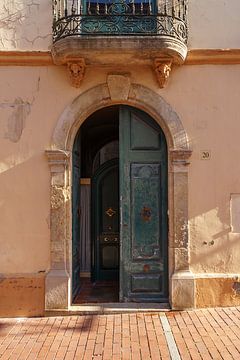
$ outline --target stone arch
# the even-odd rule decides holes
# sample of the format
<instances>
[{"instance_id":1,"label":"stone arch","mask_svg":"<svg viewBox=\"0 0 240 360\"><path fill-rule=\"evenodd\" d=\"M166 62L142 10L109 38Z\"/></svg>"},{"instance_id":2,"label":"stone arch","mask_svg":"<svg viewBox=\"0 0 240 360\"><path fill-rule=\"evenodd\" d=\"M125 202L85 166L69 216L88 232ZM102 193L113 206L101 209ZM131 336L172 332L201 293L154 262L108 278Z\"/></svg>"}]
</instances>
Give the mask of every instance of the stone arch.
<instances>
[{"instance_id":1,"label":"stone arch","mask_svg":"<svg viewBox=\"0 0 240 360\"><path fill-rule=\"evenodd\" d=\"M109 89L108 83L103 83L92 88L79 95L72 103L65 108L58 121L53 134L51 148L55 149L71 151L72 146L75 135L83 121L92 113L101 108L107 106L114 104L127 104L141 109L148 113L159 123L165 134L170 148L176 150L190 150L187 134L178 115L164 99L152 90L142 85L136 84L129 85L129 90L127 96L117 99L113 98Z\"/></svg>"},{"instance_id":2,"label":"stone arch","mask_svg":"<svg viewBox=\"0 0 240 360\"><path fill-rule=\"evenodd\" d=\"M81 125L92 113L101 108L115 104L127 104L147 112L161 127L165 134L168 145L169 161L169 241L169 247L170 301L172 308L181 309L194 307L195 289L194 279L189 267L188 205L188 167L191 150L186 132L178 115L163 98L150 89L138 84L131 84L129 77L121 75L109 75L106 83L95 86L81 94L64 110L57 123L52 138L51 149L46 151L50 167L51 177L51 240L50 244L51 250L51 267L46 277L46 309L61 308L71 308L71 302L71 227L71 152L76 133Z\"/></svg>"}]
</instances>

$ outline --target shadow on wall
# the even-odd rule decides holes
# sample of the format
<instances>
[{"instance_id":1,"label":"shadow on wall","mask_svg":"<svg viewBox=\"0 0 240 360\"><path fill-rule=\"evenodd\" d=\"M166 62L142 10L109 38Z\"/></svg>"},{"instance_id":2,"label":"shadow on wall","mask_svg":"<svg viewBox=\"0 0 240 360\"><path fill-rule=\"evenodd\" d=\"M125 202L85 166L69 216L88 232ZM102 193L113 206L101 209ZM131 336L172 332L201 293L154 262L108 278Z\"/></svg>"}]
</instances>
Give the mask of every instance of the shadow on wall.
<instances>
[{"instance_id":1,"label":"shadow on wall","mask_svg":"<svg viewBox=\"0 0 240 360\"><path fill-rule=\"evenodd\" d=\"M49 191L50 175L48 169L48 165L43 152L38 154L33 154L30 152L23 155L11 156L0 163L0 181L1 185L0 190L0 207L1 215L0 219L1 265L1 273L19 273L32 272L32 269L45 270L48 263L49 245L50 232L49 227L49 213L50 209L49 200Z\"/></svg>"},{"instance_id":2,"label":"shadow on wall","mask_svg":"<svg viewBox=\"0 0 240 360\"><path fill-rule=\"evenodd\" d=\"M190 221L191 266L194 266L195 271L203 272L224 273L236 273L236 259L234 265L234 259L237 255L237 244L240 240L240 234L232 232L230 225L230 201L228 203L222 204L221 211L218 207L194 217ZM215 232L218 228L219 232Z\"/></svg>"}]
</instances>

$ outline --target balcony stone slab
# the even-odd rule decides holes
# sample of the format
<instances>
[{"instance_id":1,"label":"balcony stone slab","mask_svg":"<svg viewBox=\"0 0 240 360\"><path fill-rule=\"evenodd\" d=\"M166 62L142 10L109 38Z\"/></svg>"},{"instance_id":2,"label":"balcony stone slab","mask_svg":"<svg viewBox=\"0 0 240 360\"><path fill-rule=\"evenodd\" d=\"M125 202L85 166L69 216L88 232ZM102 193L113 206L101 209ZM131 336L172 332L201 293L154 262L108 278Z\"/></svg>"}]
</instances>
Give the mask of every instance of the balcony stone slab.
<instances>
[{"instance_id":1,"label":"balcony stone slab","mask_svg":"<svg viewBox=\"0 0 240 360\"><path fill-rule=\"evenodd\" d=\"M181 64L185 61L187 54L187 48L186 44L178 39L168 36L150 35L152 36L141 36L137 35L131 36L107 36L82 35L78 36L71 36L60 39L54 43L51 50L54 63L58 65L63 65L73 61L75 62L84 59L86 66L90 65L99 66L122 66L127 64L128 66L135 65L152 65L155 59L159 59L166 60L172 64Z\"/></svg>"}]
</instances>

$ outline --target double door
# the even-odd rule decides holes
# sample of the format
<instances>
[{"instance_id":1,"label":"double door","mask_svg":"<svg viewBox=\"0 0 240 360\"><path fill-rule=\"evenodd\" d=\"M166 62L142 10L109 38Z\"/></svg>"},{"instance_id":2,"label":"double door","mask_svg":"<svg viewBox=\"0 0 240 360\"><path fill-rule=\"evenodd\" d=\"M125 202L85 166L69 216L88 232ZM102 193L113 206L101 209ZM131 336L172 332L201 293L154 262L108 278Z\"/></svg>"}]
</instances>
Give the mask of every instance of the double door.
<instances>
[{"instance_id":1,"label":"double door","mask_svg":"<svg viewBox=\"0 0 240 360\"><path fill-rule=\"evenodd\" d=\"M94 217L92 224L92 261L94 278L102 280L119 279L119 301L164 302L168 300L168 236L167 213L167 149L165 137L161 129L152 118L143 112L128 106L119 106L118 110L119 122L119 159L111 160L105 163L97 173L93 182L92 203L92 213ZM80 161L76 151L73 157L77 162L73 166L73 212L73 293L77 291L79 283L79 216L77 204L79 197L77 184L80 171L76 165Z\"/></svg>"},{"instance_id":2,"label":"double door","mask_svg":"<svg viewBox=\"0 0 240 360\"><path fill-rule=\"evenodd\" d=\"M162 131L152 118L140 111L122 105L119 109L119 160L113 160L103 165L98 180L97 191L94 195L97 213L95 218L97 222L95 230L95 275L100 279L119 279L119 297L121 301L167 301L168 297L167 220L167 153L165 137Z\"/></svg>"}]
</instances>

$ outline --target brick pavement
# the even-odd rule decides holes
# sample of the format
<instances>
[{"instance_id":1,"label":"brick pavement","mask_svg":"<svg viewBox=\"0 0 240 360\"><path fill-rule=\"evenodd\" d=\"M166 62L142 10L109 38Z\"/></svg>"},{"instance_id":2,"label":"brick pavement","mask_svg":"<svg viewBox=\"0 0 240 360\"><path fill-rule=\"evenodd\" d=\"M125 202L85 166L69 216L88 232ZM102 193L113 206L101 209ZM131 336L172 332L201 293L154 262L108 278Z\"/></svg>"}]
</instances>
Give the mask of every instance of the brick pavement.
<instances>
[{"instance_id":1,"label":"brick pavement","mask_svg":"<svg viewBox=\"0 0 240 360\"><path fill-rule=\"evenodd\" d=\"M0 319L0 360L15 359L21 360L29 359L49 359L113 360L134 360L181 359L188 360L229 359L240 360L240 307L230 307L178 312L141 313L98 315L65 316L23 319ZM174 353L174 342L177 346L178 354Z\"/></svg>"}]
</instances>

